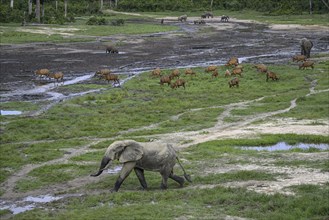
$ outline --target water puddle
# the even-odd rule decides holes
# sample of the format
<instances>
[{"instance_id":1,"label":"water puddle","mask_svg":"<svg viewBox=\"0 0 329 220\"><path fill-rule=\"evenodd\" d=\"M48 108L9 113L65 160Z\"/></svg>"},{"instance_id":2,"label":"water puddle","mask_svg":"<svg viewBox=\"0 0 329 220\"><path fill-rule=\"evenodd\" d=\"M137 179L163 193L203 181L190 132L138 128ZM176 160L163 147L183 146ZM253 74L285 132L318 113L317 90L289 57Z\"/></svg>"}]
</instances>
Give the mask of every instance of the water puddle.
<instances>
[{"instance_id":1,"label":"water puddle","mask_svg":"<svg viewBox=\"0 0 329 220\"><path fill-rule=\"evenodd\" d=\"M15 64L20 63L20 61L13 59L0 59L0 63L7 64Z\"/></svg>"},{"instance_id":2,"label":"water puddle","mask_svg":"<svg viewBox=\"0 0 329 220\"><path fill-rule=\"evenodd\" d=\"M40 196L30 196L26 197L23 201L29 202L40 203L46 203L54 201L56 201L63 198L63 196L59 196L55 197L57 196L46 195L42 195Z\"/></svg>"},{"instance_id":3,"label":"water puddle","mask_svg":"<svg viewBox=\"0 0 329 220\"><path fill-rule=\"evenodd\" d=\"M59 200L64 198L73 197L79 197L83 195L81 194L65 194L67 195L57 196L47 195L33 196L29 196L20 201L12 202L0 201L0 210L10 210L12 214L16 215L17 214L27 211L32 210L35 208L39 207L43 204L48 203Z\"/></svg>"},{"instance_id":4,"label":"water puddle","mask_svg":"<svg viewBox=\"0 0 329 220\"><path fill-rule=\"evenodd\" d=\"M27 211L31 210L35 208L35 206L33 205L18 206L14 204L10 205L3 205L1 202L0 204L0 210L10 210L14 215Z\"/></svg>"},{"instance_id":5,"label":"water puddle","mask_svg":"<svg viewBox=\"0 0 329 220\"><path fill-rule=\"evenodd\" d=\"M6 116L9 115L20 115L23 113L21 111L11 110L0 110L0 115Z\"/></svg>"},{"instance_id":6,"label":"water puddle","mask_svg":"<svg viewBox=\"0 0 329 220\"><path fill-rule=\"evenodd\" d=\"M116 174L120 172L122 168L122 166L117 166L111 169L108 169L107 172L109 174Z\"/></svg>"},{"instance_id":7,"label":"water puddle","mask_svg":"<svg viewBox=\"0 0 329 220\"><path fill-rule=\"evenodd\" d=\"M321 150L329 150L329 144L317 144L301 143L294 145L290 145L284 142L278 142L277 144L270 146L252 146L238 147L239 149L246 150L266 151L285 151L294 149L298 149L307 150L311 148L313 148Z\"/></svg>"},{"instance_id":8,"label":"water puddle","mask_svg":"<svg viewBox=\"0 0 329 220\"><path fill-rule=\"evenodd\" d=\"M31 89L24 91L24 95L28 95L45 93L48 91L57 87L60 85L70 85L78 83L89 79L93 77L94 75L94 73L89 73L86 75L81 76L73 79L58 83L50 83ZM1 97L8 97L18 95L22 95L23 92L21 91L16 91L14 92L1 95Z\"/></svg>"},{"instance_id":9,"label":"water puddle","mask_svg":"<svg viewBox=\"0 0 329 220\"><path fill-rule=\"evenodd\" d=\"M254 59L262 58L271 57L286 56L284 57L292 56L293 53L291 53L285 52L287 53L280 52L282 53L277 54L279 53L275 54L267 54L252 56L240 57L238 58L239 62L240 63L248 61Z\"/></svg>"}]
</instances>

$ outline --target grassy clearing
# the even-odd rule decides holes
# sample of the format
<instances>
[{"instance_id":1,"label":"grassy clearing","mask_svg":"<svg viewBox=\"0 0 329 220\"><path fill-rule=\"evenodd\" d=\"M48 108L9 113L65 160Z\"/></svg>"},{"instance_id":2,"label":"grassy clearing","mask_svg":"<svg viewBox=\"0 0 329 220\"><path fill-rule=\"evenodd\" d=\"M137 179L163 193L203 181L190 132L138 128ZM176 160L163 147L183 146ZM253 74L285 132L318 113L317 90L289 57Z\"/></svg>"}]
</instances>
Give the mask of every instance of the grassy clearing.
<instances>
[{"instance_id":1,"label":"grassy clearing","mask_svg":"<svg viewBox=\"0 0 329 220\"><path fill-rule=\"evenodd\" d=\"M70 148L76 148L80 147L87 142L83 140L61 140L59 141L54 141L35 143L31 143L1 144L1 150L0 159L1 163L0 176L0 183L4 182L7 178L9 176L18 170L23 166L29 164L36 164L49 161L55 159L62 157L66 153L65 149Z\"/></svg>"},{"instance_id":2,"label":"grassy clearing","mask_svg":"<svg viewBox=\"0 0 329 220\"><path fill-rule=\"evenodd\" d=\"M191 130L198 130L204 128L211 127L216 123L218 115L223 111L225 105L265 97L262 101L255 102L243 109L233 109L231 117L223 119L228 122L241 120L241 117L288 108L291 100L297 99L297 107L288 113L283 114L284 117L319 119L327 119L329 102L326 98L327 92L317 94L306 97L309 92L310 85L312 80L319 80L315 90L328 88L328 81L324 80L328 75L324 72L319 70L328 64L323 63L316 66L314 70L299 71L295 66L287 65L270 66L271 70L279 74L281 80L266 82L263 74L256 72L251 65L245 64L245 70L239 88L229 88L227 83L229 79L223 77L225 67L220 67L221 76L216 79L212 79L210 74L204 73L203 68L195 68L197 75L192 77L182 76L187 82L185 91L182 87L174 90L166 85L160 86L158 78L149 77L149 72L139 75L126 83L122 89L118 88L106 90L99 94L91 94L73 99L59 104L40 116L35 118L17 117L13 118L0 116L10 123L1 125L5 131L0 138L3 143L9 143L21 141L65 139L80 137L89 137L102 138L117 137L119 132L154 124L158 125L151 129L132 132L125 136L131 136L157 134L165 132L171 132ZM69 90L71 86L65 86L64 90ZM163 74L169 74L170 70L166 70ZM76 91L76 86L72 85L72 89Z\"/></svg>"},{"instance_id":3,"label":"grassy clearing","mask_svg":"<svg viewBox=\"0 0 329 220\"><path fill-rule=\"evenodd\" d=\"M11 24L0 24L0 32L1 44L27 43L32 42L55 42L55 43L91 41L95 40L98 36L107 36L119 34L133 35L134 34L144 34L151 33L166 32L170 31L177 30L177 27L157 24L139 24L127 23L122 26L102 25L98 26L81 24L77 24L63 25L53 25L31 26L22 27L19 25L15 26Z\"/></svg>"},{"instance_id":4,"label":"grassy clearing","mask_svg":"<svg viewBox=\"0 0 329 220\"><path fill-rule=\"evenodd\" d=\"M319 25L328 26L329 14L315 14L311 15L307 13L303 13L302 15L278 15L276 16L272 15L268 15L263 12L258 12L250 10L235 11L215 10L213 12L215 17L224 15L228 15L232 18L247 20L253 20L264 23L279 24L289 24L312 25ZM199 16L205 12L203 11L196 11L183 13L181 12L174 12L157 12L149 13L151 12L139 13L145 16L150 16L159 18L168 16L172 16L177 17L183 14L187 14L190 17L201 17Z\"/></svg>"},{"instance_id":5,"label":"grassy clearing","mask_svg":"<svg viewBox=\"0 0 329 220\"><path fill-rule=\"evenodd\" d=\"M301 71L294 65L274 65L269 68L279 74L281 80L265 82L265 76L255 71L251 64L246 64L244 75L239 88L229 88L227 83L229 79L223 77L224 68L220 67L220 78L214 79L201 68L194 68L198 75L194 77L181 76L187 80L187 87L174 90L165 85L159 86L159 79L149 77L149 72L137 76L125 84L121 90L117 88L104 91L100 94L91 94L60 103L42 115L34 117L15 116L11 117L1 116L0 180L1 184L25 165L43 163L60 158L69 153L71 149L78 149L91 142L94 138L104 138L104 141L89 147L95 151L73 157L66 163L41 166L29 173L15 185L15 190L19 192L54 187L54 184L65 183L76 178L86 176L96 171L105 148L115 139L130 138L137 135L136 140L147 141L148 137L137 137L145 135L201 129L213 126L227 104L251 100L266 96L262 101L252 103L244 109L234 109L228 121L237 121L246 116L287 108L293 99L297 99L297 107L291 111L279 116L299 119L328 120L328 105L327 92L307 96L312 80L317 80L315 91L328 89L329 85L327 70L329 62L317 63L314 70ZM176 183L169 181L169 191L159 191L160 177L157 173L145 172L149 187L149 191L140 191L138 180L134 174L127 178L119 193L111 194L110 191L118 175L108 175L97 183L82 186L74 191L84 195L77 198L70 198L47 204L41 208L15 215L12 219L104 219L108 218L131 219L216 219L226 215L257 219L325 219L329 214L328 204L329 184L319 185L302 185L289 187L297 195L291 196L280 194L268 195L254 192L243 188L227 188L220 185L237 182L254 181L276 181L283 178L288 178L285 173L274 173L261 170L235 170L224 172L222 166L243 166L249 164L265 166L270 165L288 168L304 167L316 169L327 173L329 169L327 159L307 160L296 158L300 154L313 156L320 152L315 149L283 152L261 152L240 150L237 146L267 146L283 141L292 144L301 142L308 143L329 143L328 136L285 134L287 135L261 135L255 139L230 139L207 142L193 146L181 152L180 156L187 171L192 174L193 183L179 190ZM1 105L7 109L30 111L39 108L37 104L14 102ZM78 88L75 84L59 88L65 91L79 92L87 89L100 88L100 85L89 85ZM119 135L120 131L152 125L158 125L151 129ZM98 34L103 30L95 28L89 33ZM0 216L9 212L0 210ZM182 175L181 171L177 168L177 174ZM171 71L165 70L166 75Z\"/></svg>"},{"instance_id":6,"label":"grassy clearing","mask_svg":"<svg viewBox=\"0 0 329 220\"><path fill-rule=\"evenodd\" d=\"M242 157L257 162L257 158L275 159L295 152L288 152L283 154L279 152L265 152L245 151L235 147L243 145L261 145L278 141L289 141L291 137L296 141L315 141L320 139L329 142L328 138L321 139L317 136L289 135L265 135L258 139L231 139L208 142L196 145L181 152L180 156L183 160L184 165L188 172L192 174L193 184L181 189L173 181L169 181L169 189L165 191L159 190L160 178L159 173L147 172L145 174L149 187L148 191L140 191L138 180L134 174L129 176L118 193L111 194L107 191L113 187L117 175L109 175L97 183L85 186L77 191L94 191L91 195L85 194L78 198L70 198L47 205L48 209L42 208L16 215L12 219L101 219L106 217L125 219L169 219L187 217L194 219L204 218L209 219L217 219L221 216L228 215L256 219L324 219L329 214L329 210L327 205L329 189L329 185L302 185L290 187L290 190L294 192L296 196L288 196L281 194L266 195L241 188L226 188L219 185L225 183L251 181L275 181L279 178L287 178L285 173L270 173L259 170L252 171L244 170L219 173L213 172L221 167L234 163L243 165ZM46 166L36 170L29 174L32 185L27 185L28 181L22 182L19 189L29 189L37 187L46 186L55 182L64 182L81 175L86 175L89 169L97 169L96 165L92 167L80 166L69 164ZM72 159L72 161L86 162L94 161L99 162L101 155L97 152L92 152ZM291 161L277 160L280 166L291 167L297 166ZM299 165L308 165L308 161L299 161ZM177 167L177 174L182 175L181 171ZM318 163L325 163L325 160L319 160ZM312 152L303 152L308 155ZM206 188L197 188L202 185ZM125 211L129 207L129 212Z\"/></svg>"},{"instance_id":7,"label":"grassy clearing","mask_svg":"<svg viewBox=\"0 0 329 220\"><path fill-rule=\"evenodd\" d=\"M141 34L172 31L177 30L177 27L165 25L151 24L142 24L130 22L136 20L148 20L156 18L160 18L168 16L172 16L176 17L181 15L181 12L170 12L165 12L144 13L140 12L141 16L121 14L107 13L103 16L109 23L113 20L120 19L124 19L127 23L123 26L116 26L108 25L94 26L86 25L87 20L91 17L77 17L75 24L57 25L51 25L31 26L21 27L21 24L0 24L0 44L6 44L24 43L35 42L54 42L56 43L92 41L96 39L96 36L108 36L118 34ZM224 14L227 14L232 17L239 19L255 20L261 22L276 24L290 24L313 25L321 25L328 26L329 14L317 14L311 15L307 14L299 15L288 15L272 16L264 15L264 13L246 10L242 11L230 11L216 10L214 12L215 16L220 16ZM202 12L187 12L188 16L194 16L199 17Z\"/></svg>"},{"instance_id":8,"label":"grassy clearing","mask_svg":"<svg viewBox=\"0 0 329 220\"><path fill-rule=\"evenodd\" d=\"M328 213L325 204L321 203L325 195L324 194L328 188L303 186L296 190L301 191L301 197L292 198L280 195L270 196L249 192L243 189L228 189L217 187L213 190L209 189L205 189L193 191L189 190L175 190L164 192L141 192L137 193L125 192L120 194L85 197L69 200L68 211L64 213L59 212L50 214L41 210L30 211L28 215L17 215L15 219L22 217L37 219L41 219L40 216L44 219L63 219L67 218L72 219L76 218L85 219L95 218L99 219L111 217L111 218L132 219L170 219L189 216L191 218L198 219L202 218L213 219L223 216L223 213L233 216L238 213L242 217L257 219L296 219L321 218ZM61 202L56 202L57 208L61 207Z\"/></svg>"},{"instance_id":9,"label":"grassy clearing","mask_svg":"<svg viewBox=\"0 0 329 220\"><path fill-rule=\"evenodd\" d=\"M18 181L15 190L21 192L25 192L31 190L37 189L48 186L55 183L64 183L68 181L76 178L80 176L85 176L90 174L90 165L64 164L56 164L54 165L48 165L37 168L30 172L28 177L22 179L22 180Z\"/></svg>"},{"instance_id":10,"label":"grassy clearing","mask_svg":"<svg viewBox=\"0 0 329 220\"><path fill-rule=\"evenodd\" d=\"M217 10L213 13L216 15L218 14L220 16L223 14L227 14L232 17L239 19L242 19L253 20L265 23L276 24L290 24L311 25L319 25L328 26L328 24L329 14L315 14L311 15L307 13L303 13L302 15L279 15L275 16L267 15L261 12L257 12L248 10L238 11L231 11L229 12L225 11Z\"/></svg>"},{"instance_id":11,"label":"grassy clearing","mask_svg":"<svg viewBox=\"0 0 329 220\"><path fill-rule=\"evenodd\" d=\"M0 109L3 110L9 110L26 111L32 111L37 110L39 106L37 104L29 102L19 101L21 102L1 102L0 105Z\"/></svg>"}]
</instances>

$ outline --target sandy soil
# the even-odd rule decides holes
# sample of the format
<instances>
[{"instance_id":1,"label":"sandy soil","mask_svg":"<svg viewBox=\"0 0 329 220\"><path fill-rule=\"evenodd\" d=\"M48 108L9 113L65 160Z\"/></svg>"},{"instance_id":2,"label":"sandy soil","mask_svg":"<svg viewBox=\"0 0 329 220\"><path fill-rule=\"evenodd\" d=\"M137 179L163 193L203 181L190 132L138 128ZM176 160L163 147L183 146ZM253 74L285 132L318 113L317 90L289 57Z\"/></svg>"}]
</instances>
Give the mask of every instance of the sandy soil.
<instances>
[{"instance_id":1,"label":"sandy soil","mask_svg":"<svg viewBox=\"0 0 329 220\"><path fill-rule=\"evenodd\" d=\"M226 62L229 57L236 56L245 62L254 63L287 63L291 56L299 53L298 41L305 36L309 38L315 43L313 53L328 52L328 44L324 39L328 36L329 32L328 28L319 27L273 25L269 27L264 24L247 21L240 21L233 19L228 23L223 23L216 19L208 19L206 25L193 25L193 18L189 18L187 23L176 22L176 18L165 18L165 25L175 25L181 28L177 32L128 36L114 36L102 37L93 42L83 43L56 44L52 43L37 43L17 45L1 45L0 65L1 89L0 93L1 101L19 100L34 100L35 94L23 93L39 87L42 81L36 79L33 75L34 70L41 68L48 68L54 71L63 71L68 79L72 79L94 73L98 69L108 67L118 73L132 75L142 71L150 70L156 67L166 68L200 66L212 64L220 65ZM178 150L207 141L225 138L244 138L255 137L263 133L287 133L329 135L329 122L306 120L283 119L272 117L297 107L296 100L291 100L291 105L286 109L243 118L240 122L224 123L223 118L230 116L231 109L242 108L261 100L259 99L222 106L212 106L224 108L224 112L218 116L218 121L216 125L210 128L192 132L180 132L167 134L147 136L154 141L164 141L175 144ZM242 186L260 193L275 193L294 194L285 187L301 184L322 184L329 181L328 173L323 173L316 169L276 167L269 160L251 161L249 165L222 165L204 171L221 173L236 170L262 170L268 172L275 172L287 174L278 181L258 181L236 182L223 185L230 187L234 186L238 187ZM88 147L106 139L99 139L81 148L72 150L62 158L44 163L25 166L1 185L1 189L5 191L0 200L14 202L30 195L54 195L67 192L93 182L101 181L105 177L93 178L87 176L78 178L63 184L57 184L51 187L24 193L15 192L15 183L24 178L31 170L47 164L65 163L72 157L92 151ZM309 160L328 157L328 152L319 153L294 154L294 158ZM109 41L113 43L120 43L119 54L105 54L105 46ZM315 83L310 83L310 95L320 92L328 92L328 90L318 91L313 90ZM266 122L255 125L251 123L266 118ZM158 124L153 124L146 127L138 128L142 130L158 126ZM51 30L45 29L50 35L54 31L60 32L63 30ZM45 88L44 93L51 91L53 87ZM215 187L210 185L202 186L190 186L191 187ZM178 118L182 115L172 116L173 120ZM78 83L88 83L88 79ZM134 130L128 130L121 133L128 133ZM38 99L46 98L41 95ZM212 31L205 30L212 27ZM54 103L60 100L55 98ZM72 33L61 32L68 35ZM185 111L197 111L202 109Z\"/></svg>"}]
</instances>

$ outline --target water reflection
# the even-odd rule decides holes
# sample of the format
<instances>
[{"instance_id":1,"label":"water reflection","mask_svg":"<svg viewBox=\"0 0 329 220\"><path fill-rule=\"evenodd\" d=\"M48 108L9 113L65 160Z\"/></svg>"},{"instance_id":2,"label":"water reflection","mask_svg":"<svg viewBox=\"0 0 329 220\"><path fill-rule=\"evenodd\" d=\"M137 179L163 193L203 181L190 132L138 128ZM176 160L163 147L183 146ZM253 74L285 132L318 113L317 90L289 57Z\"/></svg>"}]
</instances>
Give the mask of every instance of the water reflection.
<instances>
[{"instance_id":1,"label":"water reflection","mask_svg":"<svg viewBox=\"0 0 329 220\"><path fill-rule=\"evenodd\" d=\"M31 196L25 197L23 200L14 202L2 201L0 199L0 210L10 210L14 215L31 210L35 208L40 207L40 203L41 204L47 203L59 200L64 198L75 197L79 197L83 195L81 194L67 194L60 196L54 196L47 194L48 195Z\"/></svg>"},{"instance_id":2,"label":"water reflection","mask_svg":"<svg viewBox=\"0 0 329 220\"><path fill-rule=\"evenodd\" d=\"M107 173L111 174L115 174L120 172L122 168L122 166L117 166L112 169L108 169L107 172Z\"/></svg>"},{"instance_id":3,"label":"water reflection","mask_svg":"<svg viewBox=\"0 0 329 220\"><path fill-rule=\"evenodd\" d=\"M306 150L312 148L318 149L321 150L329 150L329 144L317 144L301 143L294 145L290 145L284 142L278 142L277 144L270 146L249 146L239 147L240 149L247 150L266 151L282 151L296 149L301 149Z\"/></svg>"},{"instance_id":4,"label":"water reflection","mask_svg":"<svg viewBox=\"0 0 329 220\"><path fill-rule=\"evenodd\" d=\"M20 115L23 113L21 111L11 110L0 110L0 115L5 115L3 116L10 115Z\"/></svg>"}]
</instances>

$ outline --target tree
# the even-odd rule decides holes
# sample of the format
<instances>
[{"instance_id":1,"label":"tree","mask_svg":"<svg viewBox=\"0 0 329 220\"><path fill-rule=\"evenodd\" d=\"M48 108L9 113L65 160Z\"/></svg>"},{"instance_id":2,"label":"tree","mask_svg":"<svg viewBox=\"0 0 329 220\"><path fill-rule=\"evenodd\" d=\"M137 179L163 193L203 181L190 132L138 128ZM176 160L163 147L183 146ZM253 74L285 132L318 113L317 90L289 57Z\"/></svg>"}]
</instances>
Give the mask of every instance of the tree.
<instances>
[{"instance_id":1,"label":"tree","mask_svg":"<svg viewBox=\"0 0 329 220\"><path fill-rule=\"evenodd\" d=\"M40 23L40 0L36 0L36 18L38 23Z\"/></svg>"},{"instance_id":2,"label":"tree","mask_svg":"<svg viewBox=\"0 0 329 220\"><path fill-rule=\"evenodd\" d=\"M46 0L41 0L41 17L44 18L45 12L44 1Z\"/></svg>"},{"instance_id":3,"label":"tree","mask_svg":"<svg viewBox=\"0 0 329 220\"><path fill-rule=\"evenodd\" d=\"M329 9L329 1L327 2L324 0L322 0L323 4Z\"/></svg>"},{"instance_id":4,"label":"tree","mask_svg":"<svg viewBox=\"0 0 329 220\"><path fill-rule=\"evenodd\" d=\"M64 16L67 17L67 1L69 0L64 0L64 8L65 12L64 10Z\"/></svg>"},{"instance_id":5,"label":"tree","mask_svg":"<svg viewBox=\"0 0 329 220\"><path fill-rule=\"evenodd\" d=\"M13 8L14 4L14 0L11 0L10 3L10 8Z\"/></svg>"},{"instance_id":6,"label":"tree","mask_svg":"<svg viewBox=\"0 0 329 220\"><path fill-rule=\"evenodd\" d=\"M104 9L103 8L103 0L100 0L100 10Z\"/></svg>"},{"instance_id":7,"label":"tree","mask_svg":"<svg viewBox=\"0 0 329 220\"><path fill-rule=\"evenodd\" d=\"M28 14L31 15L32 13L32 0L28 0Z\"/></svg>"},{"instance_id":8,"label":"tree","mask_svg":"<svg viewBox=\"0 0 329 220\"><path fill-rule=\"evenodd\" d=\"M312 0L309 0L310 13L312 16Z\"/></svg>"}]
</instances>

